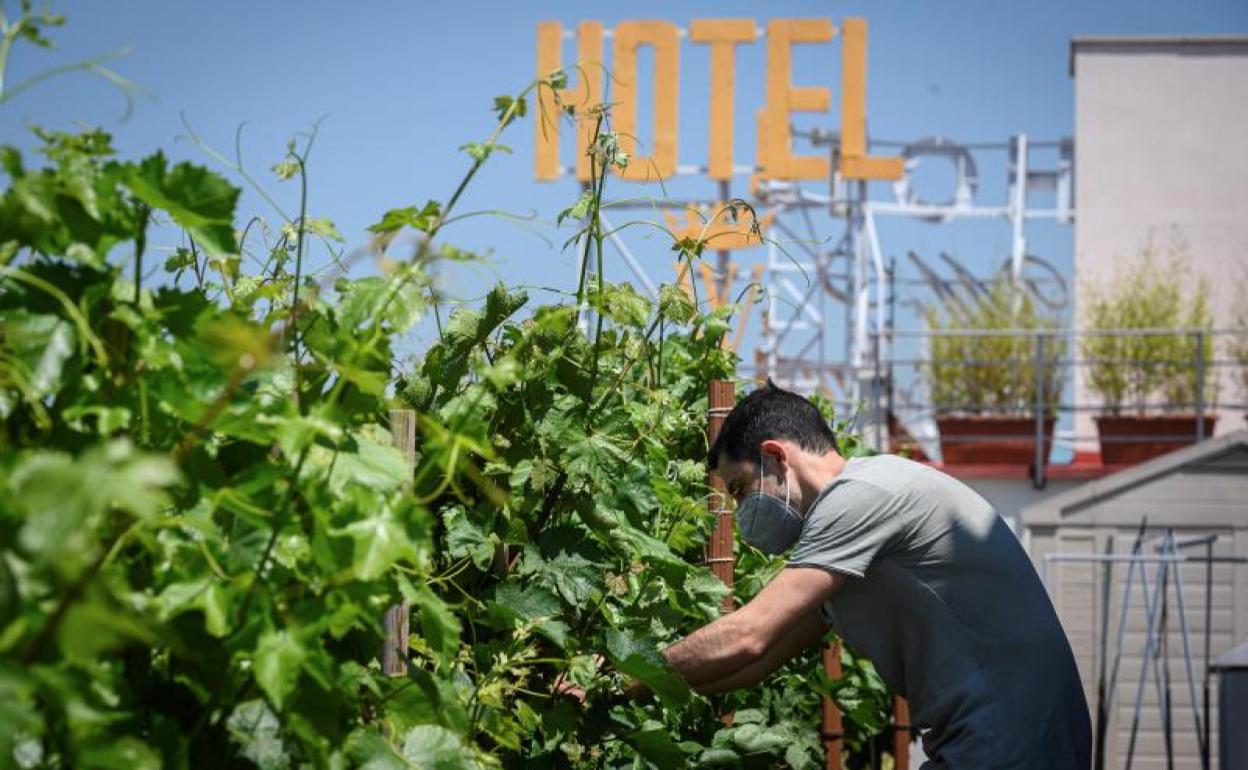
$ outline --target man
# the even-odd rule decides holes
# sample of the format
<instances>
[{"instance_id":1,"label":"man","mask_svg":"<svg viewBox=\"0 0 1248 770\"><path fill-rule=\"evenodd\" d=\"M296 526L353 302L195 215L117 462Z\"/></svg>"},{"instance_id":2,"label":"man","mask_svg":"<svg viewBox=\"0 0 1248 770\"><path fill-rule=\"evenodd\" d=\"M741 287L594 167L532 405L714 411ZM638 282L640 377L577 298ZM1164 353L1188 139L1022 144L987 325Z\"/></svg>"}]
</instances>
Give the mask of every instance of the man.
<instances>
[{"instance_id":1,"label":"man","mask_svg":"<svg viewBox=\"0 0 1248 770\"><path fill-rule=\"evenodd\" d=\"M922 730L928 769L986 770L990 768L1087 769L1091 752L1089 715L1072 652L1043 586L1013 533L985 500L967 486L935 469L892 455L844 459L838 452L831 430L810 401L768 383L742 400L729 414L709 456L710 468L722 478L735 501L742 539L776 555L791 550L785 569L751 601L664 650L668 662L698 692L711 693L753 686L801 650L822 640L830 624L856 650L869 657L888 686L908 699L912 722Z\"/></svg>"}]
</instances>

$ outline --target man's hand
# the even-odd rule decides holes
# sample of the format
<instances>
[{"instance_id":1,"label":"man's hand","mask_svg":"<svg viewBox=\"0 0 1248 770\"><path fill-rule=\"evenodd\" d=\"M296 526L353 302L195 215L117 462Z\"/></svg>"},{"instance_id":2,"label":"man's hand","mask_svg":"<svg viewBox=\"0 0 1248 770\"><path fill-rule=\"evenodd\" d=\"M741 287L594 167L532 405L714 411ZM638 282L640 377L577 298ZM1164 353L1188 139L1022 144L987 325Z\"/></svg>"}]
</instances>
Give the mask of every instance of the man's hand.
<instances>
[{"instance_id":1,"label":"man's hand","mask_svg":"<svg viewBox=\"0 0 1248 770\"><path fill-rule=\"evenodd\" d=\"M635 679L631 679L622 689L622 695L627 699L631 701L649 701L653 699L653 692L642 681Z\"/></svg>"},{"instance_id":2,"label":"man's hand","mask_svg":"<svg viewBox=\"0 0 1248 770\"><path fill-rule=\"evenodd\" d=\"M569 680L567 669L558 675L552 685L552 694L557 697L567 697L582 705L586 704L587 696L586 690ZM594 654L592 658L594 672L596 673L601 670L607 660L600 654Z\"/></svg>"},{"instance_id":3,"label":"man's hand","mask_svg":"<svg viewBox=\"0 0 1248 770\"><path fill-rule=\"evenodd\" d=\"M565 697L575 701L580 705L584 705L588 698L586 690L572 682L568 677L568 672L564 671L559 674L552 685L552 694L557 697ZM621 695L626 699L632 701L648 701L653 699L653 692L640 680L629 677L621 689ZM607 661L601 654L594 654L593 659L594 668L597 673L606 665Z\"/></svg>"},{"instance_id":4,"label":"man's hand","mask_svg":"<svg viewBox=\"0 0 1248 770\"><path fill-rule=\"evenodd\" d=\"M552 687L552 693L557 697L564 697L569 698L575 701L580 705L584 705L587 699L587 694L584 689L574 684L566 679L565 675L561 673L556 679Z\"/></svg>"},{"instance_id":5,"label":"man's hand","mask_svg":"<svg viewBox=\"0 0 1248 770\"><path fill-rule=\"evenodd\" d=\"M783 570L750 602L697 631L664 651L668 663L698 692L715 692L749 685L819 638L826 629L818 613L820 606L849 578L842 574L809 567L790 567ZM749 679L741 676L749 671Z\"/></svg>"},{"instance_id":6,"label":"man's hand","mask_svg":"<svg viewBox=\"0 0 1248 770\"><path fill-rule=\"evenodd\" d=\"M706 694L751 686L808 646L818 642L828 630L819 613L820 606L848 579L845 575L816 568L793 567L782 570L750 603L702 628L663 651L668 664L696 691ZM584 705L587 696L584 690L566 679L566 671L557 678L552 689L555 695L569 697ZM622 695L636 701L651 696L649 688L635 679L623 688ZM605 661L601 655L594 655L594 667L597 671Z\"/></svg>"}]
</instances>

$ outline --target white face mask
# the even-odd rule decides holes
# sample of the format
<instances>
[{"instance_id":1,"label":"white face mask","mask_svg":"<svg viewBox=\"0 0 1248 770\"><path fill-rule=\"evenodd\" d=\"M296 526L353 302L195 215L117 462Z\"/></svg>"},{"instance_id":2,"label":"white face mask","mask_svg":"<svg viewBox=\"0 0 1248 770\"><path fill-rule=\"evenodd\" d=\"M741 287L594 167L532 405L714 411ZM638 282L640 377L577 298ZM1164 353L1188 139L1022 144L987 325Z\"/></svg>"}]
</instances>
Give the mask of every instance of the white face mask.
<instances>
[{"instance_id":1,"label":"white face mask","mask_svg":"<svg viewBox=\"0 0 1248 770\"><path fill-rule=\"evenodd\" d=\"M788 480L785 476L785 496L784 500L761 490L762 474L762 459L760 455L760 489L746 496L737 508L736 516L742 538L749 544L766 553L777 555L785 552L795 544L801 535L803 520L798 511L790 505Z\"/></svg>"}]
</instances>

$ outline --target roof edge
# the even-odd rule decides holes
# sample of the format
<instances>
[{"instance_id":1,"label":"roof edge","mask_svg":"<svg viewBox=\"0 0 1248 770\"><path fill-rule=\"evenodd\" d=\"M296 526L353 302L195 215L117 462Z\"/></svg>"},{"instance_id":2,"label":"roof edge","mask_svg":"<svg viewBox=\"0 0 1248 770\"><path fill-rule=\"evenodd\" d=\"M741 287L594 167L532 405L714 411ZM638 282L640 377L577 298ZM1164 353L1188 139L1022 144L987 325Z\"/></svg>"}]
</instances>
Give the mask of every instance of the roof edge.
<instances>
[{"instance_id":1,"label":"roof edge","mask_svg":"<svg viewBox=\"0 0 1248 770\"><path fill-rule=\"evenodd\" d=\"M1221 453L1236 445L1248 446L1248 429L1240 429L1161 456L1057 494L1034 503L1019 510L1019 519L1024 526L1060 524L1063 510L1073 506L1088 504L1173 472L1194 461Z\"/></svg>"},{"instance_id":2,"label":"roof edge","mask_svg":"<svg viewBox=\"0 0 1248 770\"><path fill-rule=\"evenodd\" d=\"M1068 64L1068 73L1072 78L1075 74L1075 59L1076 49L1082 46L1120 47L1124 48L1166 45L1202 46L1207 45L1248 45L1248 35L1240 34L1222 35L1184 35L1166 36L1162 35L1146 36L1116 35L1080 35L1072 36L1069 49Z\"/></svg>"}]
</instances>

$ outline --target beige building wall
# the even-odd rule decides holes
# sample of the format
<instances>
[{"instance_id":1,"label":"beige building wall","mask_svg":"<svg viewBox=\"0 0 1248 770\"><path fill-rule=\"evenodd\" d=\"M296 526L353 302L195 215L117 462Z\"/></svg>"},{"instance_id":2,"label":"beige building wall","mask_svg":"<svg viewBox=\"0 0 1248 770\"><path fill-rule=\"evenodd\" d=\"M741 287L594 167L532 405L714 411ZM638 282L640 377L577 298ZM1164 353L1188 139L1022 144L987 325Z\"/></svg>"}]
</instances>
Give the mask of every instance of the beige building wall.
<instances>
[{"instance_id":1,"label":"beige building wall","mask_svg":"<svg viewBox=\"0 0 1248 770\"><path fill-rule=\"evenodd\" d=\"M1189 244L1194 272L1210 279L1216 326L1226 326L1234 296L1232 279L1238 271L1248 271L1248 37L1233 38L1077 38L1072 42L1070 66L1075 82L1076 219L1075 224L1076 311L1088 281L1112 277L1116 266L1140 253L1152 231L1159 246L1166 243L1173 228ZM1248 402L1227 371L1220 384L1219 397L1224 402ZM1218 433L1243 427L1241 413L1219 420ZM1096 434L1091 418L1084 413L1075 424L1080 436ZM1076 397L1080 403L1093 403L1081 376L1076 374ZM1095 448L1095 443L1080 442L1080 448Z\"/></svg>"}]
</instances>

